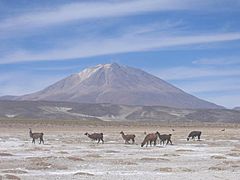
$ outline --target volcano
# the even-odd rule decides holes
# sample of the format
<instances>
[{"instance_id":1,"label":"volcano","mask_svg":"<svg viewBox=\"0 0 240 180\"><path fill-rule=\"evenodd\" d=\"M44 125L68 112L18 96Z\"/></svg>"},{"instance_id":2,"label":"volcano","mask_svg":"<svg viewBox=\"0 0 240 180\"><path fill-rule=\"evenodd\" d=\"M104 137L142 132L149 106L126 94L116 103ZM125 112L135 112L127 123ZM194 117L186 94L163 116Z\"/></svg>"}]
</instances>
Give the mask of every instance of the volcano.
<instances>
[{"instance_id":1,"label":"volcano","mask_svg":"<svg viewBox=\"0 0 240 180\"><path fill-rule=\"evenodd\" d=\"M89 68L85 69L79 73L74 74L61 80L46 88L38 92L13 98L16 100L39 101L45 100L50 101L62 101L84 103L105 103L129 105L156 106L163 106L179 108L204 109L217 109L222 107L210 102L198 98L189 94L165 81L142 70L113 63L111 64L102 64Z\"/></svg>"}]
</instances>

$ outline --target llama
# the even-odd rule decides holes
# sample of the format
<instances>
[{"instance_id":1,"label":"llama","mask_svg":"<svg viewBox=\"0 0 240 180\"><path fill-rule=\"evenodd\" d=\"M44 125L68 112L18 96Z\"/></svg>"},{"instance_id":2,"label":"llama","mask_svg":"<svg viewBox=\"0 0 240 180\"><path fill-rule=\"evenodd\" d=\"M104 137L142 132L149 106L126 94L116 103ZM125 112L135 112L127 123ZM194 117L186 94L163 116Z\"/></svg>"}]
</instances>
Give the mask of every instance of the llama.
<instances>
[{"instance_id":1,"label":"llama","mask_svg":"<svg viewBox=\"0 0 240 180\"><path fill-rule=\"evenodd\" d=\"M88 136L89 138L93 140L98 141L99 144L100 140L101 140L103 145L104 142L103 137L103 133L96 133L90 134L86 132L84 135Z\"/></svg>"},{"instance_id":2,"label":"llama","mask_svg":"<svg viewBox=\"0 0 240 180\"><path fill-rule=\"evenodd\" d=\"M122 130L120 133L121 134L123 139L125 140L125 144L129 144L129 141L132 140L132 144L136 143L135 142L135 140L134 140L136 136L133 134L127 134L126 136Z\"/></svg>"},{"instance_id":3,"label":"llama","mask_svg":"<svg viewBox=\"0 0 240 180\"><path fill-rule=\"evenodd\" d=\"M44 133L32 133L31 127L30 129L29 127L30 132L29 130L29 134L32 139L32 143L36 144L35 143L35 139L38 139L39 137L40 141L39 143L40 145L42 141L43 145L44 143L43 137Z\"/></svg>"},{"instance_id":4,"label":"llama","mask_svg":"<svg viewBox=\"0 0 240 180\"><path fill-rule=\"evenodd\" d=\"M151 147L152 143L153 142L154 142L154 146L156 146L156 143L158 135L159 132L155 132L157 133L153 133L146 135L146 136L141 144L141 148L142 147L146 144L146 148L148 145L149 143Z\"/></svg>"},{"instance_id":5,"label":"llama","mask_svg":"<svg viewBox=\"0 0 240 180\"><path fill-rule=\"evenodd\" d=\"M163 146L166 140L167 141L166 144L166 145L169 144L169 141L172 146L172 143L171 138L172 134L162 134L161 136L159 132L158 135L158 136L160 140L160 145L162 142Z\"/></svg>"},{"instance_id":6,"label":"llama","mask_svg":"<svg viewBox=\"0 0 240 180\"><path fill-rule=\"evenodd\" d=\"M197 136L199 141L200 139L200 137L202 132L200 131L193 131L191 132L190 132L187 138L187 141L189 141L190 137L195 140L196 135Z\"/></svg>"}]
</instances>

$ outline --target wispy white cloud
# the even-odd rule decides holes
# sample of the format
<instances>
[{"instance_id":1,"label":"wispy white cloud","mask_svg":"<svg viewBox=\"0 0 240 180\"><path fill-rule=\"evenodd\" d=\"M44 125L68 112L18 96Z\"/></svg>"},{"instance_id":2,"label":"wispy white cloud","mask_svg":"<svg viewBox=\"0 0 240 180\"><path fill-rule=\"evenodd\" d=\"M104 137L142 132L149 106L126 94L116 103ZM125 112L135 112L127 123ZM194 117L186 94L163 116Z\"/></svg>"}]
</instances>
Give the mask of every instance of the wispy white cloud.
<instances>
[{"instance_id":1,"label":"wispy white cloud","mask_svg":"<svg viewBox=\"0 0 240 180\"><path fill-rule=\"evenodd\" d=\"M19 31L24 30L28 30L28 33L33 28L49 27L73 22L77 22L84 21L92 19L99 19L117 17L123 17L145 13L158 11L161 12L181 10L192 10L196 11L201 10L208 10L212 11L228 9L238 9L239 5L238 0L229 0L226 6L223 5L226 3L224 0L218 0L218 2L206 0L194 0L196 1L188 0L156 0L152 1L146 0L133 0L129 1L123 0L119 0L117 1L98 1L70 3L46 8L47 9L36 9L38 10L17 15L17 16L10 17L0 20L0 33L4 34L13 32L16 33L16 29Z\"/></svg>"},{"instance_id":2,"label":"wispy white cloud","mask_svg":"<svg viewBox=\"0 0 240 180\"><path fill-rule=\"evenodd\" d=\"M210 66L204 67L206 66L194 67L191 66L187 67L176 67L154 71L151 72L160 78L168 81L186 92L201 98L229 108L231 108L237 105L240 105L240 97L238 92L240 91L240 83L239 79L240 75L239 67L235 66L235 67L231 66L227 67L223 66Z\"/></svg>"},{"instance_id":3,"label":"wispy white cloud","mask_svg":"<svg viewBox=\"0 0 240 180\"><path fill-rule=\"evenodd\" d=\"M238 80L230 78L226 79L221 79L205 80L207 79L202 80L198 80L189 82L190 81L177 82L176 84L184 90L190 93L200 93L215 92L213 93L221 92L225 92L236 91L234 92L240 91L240 81L238 84Z\"/></svg>"},{"instance_id":4,"label":"wispy white cloud","mask_svg":"<svg viewBox=\"0 0 240 180\"><path fill-rule=\"evenodd\" d=\"M144 13L146 12L157 11L178 10L189 9L196 5L189 0L174 0L170 1L166 0L156 0L152 1L146 0L133 0L131 1L125 1L89 2L90 3L83 2L66 4L56 7L54 7L48 10L44 10L33 13L22 14L17 17L11 17L0 22L0 32L4 30L27 28L40 27L47 26L51 26L74 21L78 21L90 19L96 19L110 17L125 16ZM201 4L199 0L196 4Z\"/></svg>"},{"instance_id":5,"label":"wispy white cloud","mask_svg":"<svg viewBox=\"0 0 240 180\"><path fill-rule=\"evenodd\" d=\"M239 94L236 94L232 95L225 95L209 96L202 96L202 98L211 102L213 102L219 105L221 105L228 108L233 108L237 106L239 107L240 105L240 96Z\"/></svg>"},{"instance_id":6,"label":"wispy white cloud","mask_svg":"<svg viewBox=\"0 0 240 180\"><path fill-rule=\"evenodd\" d=\"M158 70L154 72L153 73L159 77L166 80L183 80L200 78L207 77L214 77L233 76L239 76L240 74L239 67L224 68L206 67L186 67L182 66L184 67L175 67L166 69Z\"/></svg>"},{"instance_id":7,"label":"wispy white cloud","mask_svg":"<svg viewBox=\"0 0 240 180\"><path fill-rule=\"evenodd\" d=\"M240 40L240 33L224 33L220 34L213 34L196 35L182 36L164 36L160 35L156 36L129 36L125 35L123 36L110 39L102 39L100 38L96 39L92 39L79 44L74 42L72 43L66 42L71 45L63 49L62 47L47 51L39 52L30 52L22 50L15 52L11 52L3 57L1 57L1 64L9 63L13 63L25 61L30 61L53 60L61 60L79 58L110 54L122 53L133 52L154 50L158 50L162 48L174 47L186 45L202 44L206 44L220 42L229 41Z\"/></svg>"},{"instance_id":8,"label":"wispy white cloud","mask_svg":"<svg viewBox=\"0 0 240 180\"><path fill-rule=\"evenodd\" d=\"M48 76L50 75L39 74L27 72L17 72L13 71L13 72L4 73L0 73L0 88L1 86L0 96L5 95L21 95L38 91L52 84L61 79L65 77L62 75L57 75L59 74Z\"/></svg>"},{"instance_id":9,"label":"wispy white cloud","mask_svg":"<svg viewBox=\"0 0 240 180\"><path fill-rule=\"evenodd\" d=\"M154 23L137 25L131 25L126 28L127 27L124 27L121 33L125 36L129 37L133 36L146 35L152 34L157 35L161 34L161 36L165 36L174 35L182 33L186 30L186 25L183 20L172 21L167 19L166 20L160 21Z\"/></svg>"},{"instance_id":10,"label":"wispy white cloud","mask_svg":"<svg viewBox=\"0 0 240 180\"><path fill-rule=\"evenodd\" d=\"M38 71L65 71L74 70L82 68L83 67L79 65L79 66L74 65L70 66L70 65L68 66L64 65L66 66L57 67L59 66L53 67L54 66L46 67L29 67L29 69Z\"/></svg>"},{"instance_id":11,"label":"wispy white cloud","mask_svg":"<svg viewBox=\"0 0 240 180\"><path fill-rule=\"evenodd\" d=\"M201 80L197 80L189 82L187 81L178 82L174 83L176 86L180 88L186 92L196 96L203 99L207 100L226 107L228 108L232 108L236 106L240 106L240 96L238 92L240 91L240 84L238 80L236 78L234 79L228 78L230 79L226 79L220 80L222 79L206 80L207 79Z\"/></svg>"},{"instance_id":12,"label":"wispy white cloud","mask_svg":"<svg viewBox=\"0 0 240 180\"><path fill-rule=\"evenodd\" d=\"M202 65L227 65L240 64L240 57L223 57L219 58L204 58L197 60L196 60L192 62L193 64Z\"/></svg>"}]
</instances>

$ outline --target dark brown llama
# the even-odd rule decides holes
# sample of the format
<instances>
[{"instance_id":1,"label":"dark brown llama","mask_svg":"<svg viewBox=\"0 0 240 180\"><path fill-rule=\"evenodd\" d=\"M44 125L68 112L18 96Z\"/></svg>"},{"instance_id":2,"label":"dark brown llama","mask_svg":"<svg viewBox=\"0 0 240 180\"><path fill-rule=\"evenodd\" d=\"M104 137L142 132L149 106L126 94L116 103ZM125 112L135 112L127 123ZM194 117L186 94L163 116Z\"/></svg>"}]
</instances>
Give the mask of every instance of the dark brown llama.
<instances>
[{"instance_id":1,"label":"dark brown llama","mask_svg":"<svg viewBox=\"0 0 240 180\"><path fill-rule=\"evenodd\" d=\"M43 145L44 143L43 137L44 133L32 133L31 127L30 129L29 127L30 132L29 130L29 134L32 139L32 143L36 144L35 143L35 139L38 139L39 137L40 141L39 143L40 145L42 141Z\"/></svg>"}]
</instances>

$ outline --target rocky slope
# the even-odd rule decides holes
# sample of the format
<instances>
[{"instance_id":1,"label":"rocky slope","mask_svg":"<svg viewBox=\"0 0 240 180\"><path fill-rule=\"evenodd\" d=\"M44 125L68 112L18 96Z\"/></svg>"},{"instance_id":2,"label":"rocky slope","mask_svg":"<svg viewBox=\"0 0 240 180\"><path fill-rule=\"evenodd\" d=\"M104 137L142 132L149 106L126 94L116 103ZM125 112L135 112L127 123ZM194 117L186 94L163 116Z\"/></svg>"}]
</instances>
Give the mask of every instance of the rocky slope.
<instances>
[{"instance_id":1,"label":"rocky slope","mask_svg":"<svg viewBox=\"0 0 240 180\"><path fill-rule=\"evenodd\" d=\"M32 101L8 101L2 100L0 103L0 119L40 119L40 120L44 119L54 120L52 119L65 120L75 119L78 120L86 120L90 121L94 120L113 121L142 121L147 122L152 121L173 122L177 122L181 123L186 122L219 122L240 123L240 111L224 109L184 109L174 108L159 106L134 106L124 105L102 104L85 104L81 103L61 102Z\"/></svg>"}]
</instances>

